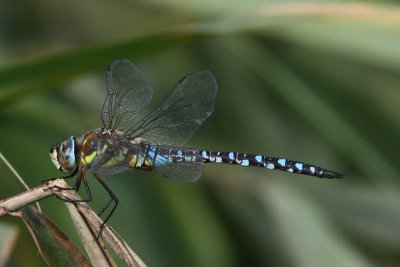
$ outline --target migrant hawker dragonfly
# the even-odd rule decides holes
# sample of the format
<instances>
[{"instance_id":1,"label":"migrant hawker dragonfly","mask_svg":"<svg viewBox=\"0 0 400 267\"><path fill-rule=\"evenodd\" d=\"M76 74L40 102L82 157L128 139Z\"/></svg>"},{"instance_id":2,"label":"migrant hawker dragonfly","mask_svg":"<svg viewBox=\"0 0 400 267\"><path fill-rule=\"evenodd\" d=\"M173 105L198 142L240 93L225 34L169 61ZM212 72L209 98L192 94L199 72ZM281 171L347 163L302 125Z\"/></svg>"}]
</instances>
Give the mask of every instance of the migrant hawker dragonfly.
<instances>
[{"instance_id":1,"label":"migrant hawker dragonfly","mask_svg":"<svg viewBox=\"0 0 400 267\"><path fill-rule=\"evenodd\" d=\"M110 196L110 200L101 213L113 203L113 207L104 222L108 220L118 204L118 199L100 176L119 173L123 171L135 169L147 171L154 170L167 179L182 182L194 182L200 177L203 163L222 163L261 167L271 170L278 170L323 178L341 178L342 174L313 165L287 159L256 154L242 153L229 151L225 152L192 149L183 146L206 119L212 114L217 90L216 80L211 72L207 71L197 72L183 78L174 86L155 111L138 119L138 115L152 99L152 89L146 77L138 67L127 59L114 60L109 66L106 77L108 93L102 109L102 127L89 131L79 137L72 136L50 148L50 159L59 170L68 174L64 179L78 175L73 189L78 190L83 180L88 197L85 201L91 201L91 195L85 175L89 170L104 187Z\"/></svg>"}]
</instances>

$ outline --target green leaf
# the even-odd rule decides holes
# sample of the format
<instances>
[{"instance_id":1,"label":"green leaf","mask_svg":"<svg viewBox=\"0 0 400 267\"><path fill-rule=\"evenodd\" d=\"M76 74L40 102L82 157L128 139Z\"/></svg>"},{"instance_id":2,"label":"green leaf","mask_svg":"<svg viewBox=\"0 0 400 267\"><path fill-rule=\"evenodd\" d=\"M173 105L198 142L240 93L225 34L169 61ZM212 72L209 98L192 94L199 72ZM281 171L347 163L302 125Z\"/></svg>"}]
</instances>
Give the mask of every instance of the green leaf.
<instances>
[{"instance_id":1,"label":"green leaf","mask_svg":"<svg viewBox=\"0 0 400 267\"><path fill-rule=\"evenodd\" d=\"M90 262L86 258L64 233L59 230L48 218L41 213L37 212L35 208L28 206L20 210L22 211L22 218L29 229L32 236L33 237L41 255L45 262L50 266L91 266Z\"/></svg>"}]
</instances>

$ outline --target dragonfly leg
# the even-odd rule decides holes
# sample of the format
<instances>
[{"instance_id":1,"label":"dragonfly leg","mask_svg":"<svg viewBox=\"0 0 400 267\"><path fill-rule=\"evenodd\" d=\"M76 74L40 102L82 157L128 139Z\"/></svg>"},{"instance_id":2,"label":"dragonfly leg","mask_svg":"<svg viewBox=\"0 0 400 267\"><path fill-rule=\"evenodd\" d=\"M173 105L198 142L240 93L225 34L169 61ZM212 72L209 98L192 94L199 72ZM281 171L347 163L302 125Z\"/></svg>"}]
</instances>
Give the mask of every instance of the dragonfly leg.
<instances>
[{"instance_id":1,"label":"dragonfly leg","mask_svg":"<svg viewBox=\"0 0 400 267\"><path fill-rule=\"evenodd\" d=\"M72 173L66 176L62 177L60 177L52 178L41 181L43 183L56 180L59 179L68 179L73 177L77 174L78 170L78 168L76 168Z\"/></svg>"},{"instance_id":2,"label":"dragonfly leg","mask_svg":"<svg viewBox=\"0 0 400 267\"><path fill-rule=\"evenodd\" d=\"M87 198L85 199L74 200L68 199L59 196L55 196L63 201L75 203L78 202L90 202L92 199L92 197L89 185L87 181L87 179L84 172L80 170L78 173L77 178L77 179L74 186L71 188L65 188L63 187L55 186L52 188L56 188L60 190L71 190L78 191L80 187L82 181L83 179L85 189L86 191Z\"/></svg>"},{"instance_id":3,"label":"dragonfly leg","mask_svg":"<svg viewBox=\"0 0 400 267\"><path fill-rule=\"evenodd\" d=\"M102 177L95 173L94 172L94 177L98 180L108 193L110 197L110 199L105 206L98 215L99 216L100 216L109 208L112 203L114 203L114 205L109 213L104 220L100 228L99 234L97 238L99 238L106 223L112 215L116 208L117 208L119 201L115 194L112 191L110 187L106 184L102 178Z\"/></svg>"}]
</instances>

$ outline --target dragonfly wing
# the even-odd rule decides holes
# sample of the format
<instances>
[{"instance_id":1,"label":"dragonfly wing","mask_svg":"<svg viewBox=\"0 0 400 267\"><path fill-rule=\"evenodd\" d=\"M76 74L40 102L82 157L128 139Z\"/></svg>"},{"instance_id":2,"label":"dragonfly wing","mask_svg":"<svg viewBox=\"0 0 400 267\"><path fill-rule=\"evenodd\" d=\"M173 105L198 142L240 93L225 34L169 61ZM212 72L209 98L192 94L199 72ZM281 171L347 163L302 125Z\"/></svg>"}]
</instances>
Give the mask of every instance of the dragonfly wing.
<instances>
[{"instance_id":1,"label":"dragonfly wing","mask_svg":"<svg viewBox=\"0 0 400 267\"><path fill-rule=\"evenodd\" d=\"M108 93L102 109L102 118L103 126L110 128L118 128L125 130L131 127L134 123L134 119L139 113L152 99L152 89L144 73L133 63L126 59L120 59L112 62L107 69L107 85Z\"/></svg>"},{"instance_id":2,"label":"dragonfly wing","mask_svg":"<svg viewBox=\"0 0 400 267\"><path fill-rule=\"evenodd\" d=\"M178 82L170 91L166 97L155 111L138 122L131 128L126 133L132 137L140 136L152 143L158 144L179 146L185 144L202 123L207 118L212 114L214 107L214 102L217 90L217 86L215 78L211 72L207 71L201 71L185 77Z\"/></svg>"},{"instance_id":3,"label":"dragonfly wing","mask_svg":"<svg viewBox=\"0 0 400 267\"><path fill-rule=\"evenodd\" d=\"M156 167L154 170L166 179L177 182L182 182L186 183L193 182L199 179L201 175L202 169L202 162L181 162L179 163L168 164Z\"/></svg>"},{"instance_id":4,"label":"dragonfly wing","mask_svg":"<svg viewBox=\"0 0 400 267\"><path fill-rule=\"evenodd\" d=\"M163 146L165 145L157 146L151 145L147 153L150 158L152 158L154 170L166 179L179 182L193 182L199 179L201 175L202 170L203 158L199 155L197 150L181 147Z\"/></svg>"}]
</instances>

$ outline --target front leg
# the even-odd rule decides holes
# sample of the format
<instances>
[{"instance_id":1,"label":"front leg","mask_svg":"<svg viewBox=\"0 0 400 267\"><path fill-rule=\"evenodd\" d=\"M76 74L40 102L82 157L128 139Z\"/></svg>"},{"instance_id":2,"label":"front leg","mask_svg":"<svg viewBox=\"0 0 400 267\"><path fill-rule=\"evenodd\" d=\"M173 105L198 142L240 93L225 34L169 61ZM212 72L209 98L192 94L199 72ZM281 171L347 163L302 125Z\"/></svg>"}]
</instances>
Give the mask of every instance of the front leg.
<instances>
[{"instance_id":1,"label":"front leg","mask_svg":"<svg viewBox=\"0 0 400 267\"><path fill-rule=\"evenodd\" d=\"M53 181L59 179L68 179L73 177L77 174L78 170L78 166L72 173L68 175L63 177L59 177L47 179L40 182L45 183L51 181Z\"/></svg>"},{"instance_id":2,"label":"front leg","mask_svg":"<svg viewBox=\"0 0 400 267\"><path fill-rule=\"evenodd\" d=\"M77 178L75 184L72 188L68 188L57 186L53 186L53 188L60 190L71 190L78 191L80 187L82 181L83 179L85 189L86 191L87 198L85 199L74 200L68 199L59 196L55 196L63 201L75 203L76 202L90 202L92 199L92 197L89 185L86 178L85 173L82 169L80 169L76 171L73 173L77 173ZM71 178L72 176L71 177L70 175L65 178Z\"/></svg>"}]
</instances>

